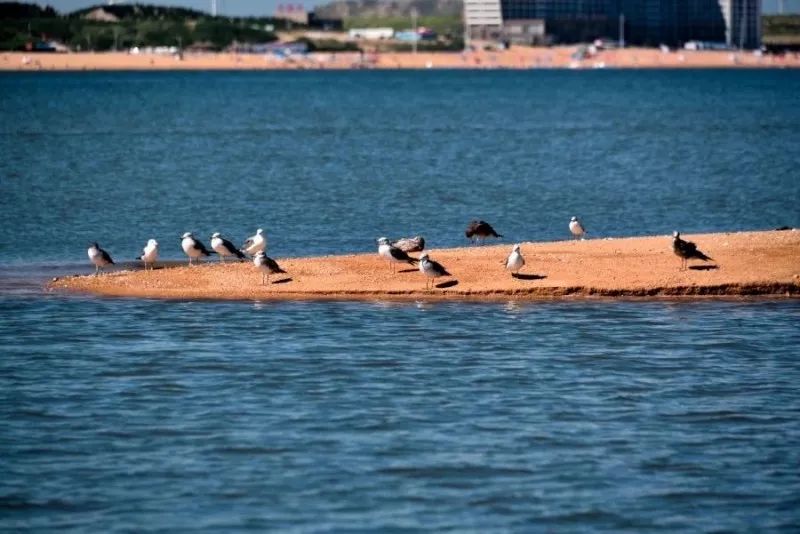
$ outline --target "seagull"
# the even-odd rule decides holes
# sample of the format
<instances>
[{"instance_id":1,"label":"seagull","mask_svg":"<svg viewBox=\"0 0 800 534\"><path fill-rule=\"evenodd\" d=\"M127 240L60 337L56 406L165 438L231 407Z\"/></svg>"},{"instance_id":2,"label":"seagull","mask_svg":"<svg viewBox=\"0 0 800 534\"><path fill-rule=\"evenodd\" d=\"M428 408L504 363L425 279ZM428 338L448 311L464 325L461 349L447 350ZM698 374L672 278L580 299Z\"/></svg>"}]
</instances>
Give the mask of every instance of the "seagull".
<instances>
[{"instance_id":1,"label":"seagull","mask_svg":"<svg viewBox=\"0 0 800 534\"><path fill-rule=\"evenodd\" d=\"M431 279L431 290L436 278L444 276L453 276L439 263L429 259L428 253L424 253L420 256L419 263L419 269L426 277ZM428 288L428 281L426 278L426 291Z\"/></svg>"},{"instance_id":2,"label":"seagull","mask_svg":"<svg viewBox=\"0 0 800 534\"><path fill-rule=\"evenodd\" d=\"M280 268L276 261L266 255L263 251L260 251L255 254L253 261L254 265L262 272L262 285L265 285L265 277L268 284L270 274L285 273L287 272Z\"/></svg>"},{"instance_id":3,"label":"seagull","mask_svg":"<svg viewBox=\"0 0 800 534\"><path fill-rule=\"evenodd\" d=\"M465 232L466 237L473 240L477 243L489 237L493 237L502 238L503 236L497 233L489 223L481 220L472 220L469 224Z\"/></svg>"},{"instance_id":4,"label":"seagull","mask_svg":"<svg viewBox=\"0 0 800 534\"><path fill-rule=\"evenodd\" d=\"M583 239L586 231L582 224L576 216L573 216L570 221L569 226L570 231L576 239Z\"/></svg>"},{"instance_id":5,"label":"seagull","mask_svg":"<svg viewBox=\"0 0 800 534\"><path fill-rule=\"evenodd\" d=\"M405 252L420 252L424 250L425 244L425 239L421 236L414 236L416 237L403 238L390 243L393 246Z\"/></svg>"},{"instance_id":6,"label":"seagull","mask_svg":"<svg viewBox=\"0 0 800 534\"><path fill-rule=\"evenodd\" d=\"M104 250L100 248L97 242L92 242L87 252L89 258L96 268L95 275L96 277L99 273L100 269L114 264L114 262L109 254Z\"/></svg>"},{"instance_id":7,"label":"seagull","mask_svg":"<svg viewBox=\"0 0 800 534\"><path fill-rule=\"evenodd\" d=\"M144 262L145 271L149 263L153 269L153 264L157 261L159 251L158 246L159 248L158 242L154 239L149 239L146 245L143 250L143 254L136 258Z\"/></svg>"},{"instance_id":8,"label":"seagull","mask_svg":"<svg viewBox=\"0 0 800 534\"><path fill-rule=\"evenodd\" d=\"M208 256L212 253L207 250L201 241L195 239L190 231L183 234L181 244L182 248L189 258L189 265L192 265L192 259L198 259L204 256Z\"/></svg>"},{"instance_id":9,"label":"seagull","mask_svg":"<svg viewBox=\"0 0 800 534\"><path fill-rule=\"evenodd\" d=\"M387 237L382 237L377 240L378 245L378 254L388 260L392 269L392 272L395 272L394 263L407 263L413 265L418 261L416 258L411 257L405 252L398 248L391 245Z\"/></svg>"},{"instance_id":10,"label":"seagull","mask_svg":"<svg viewBox=\"0 0 800 534\"><path fill-rule=\"evenodd\" d=\"M245 255L232 244L229 240L222 238L219 232L215 232L211 237L211 246L214 251L216 251L223 263L226 256L235 256L240 259L245 259Z\"/></svg>"},{"instance_id":11,"label":"seagull","mask_svg":"<svg viewBox=\"0 0 800 534\"><path fill-rule=\"evenodd\" d=\"M266 251L267 245L267 239L262 229L258 228L256 234L246 239L241 249L244 252L249 255L254 256L261 251Z\"/></svg>"},{"instance_id":12,"label":"seagull","mask_svg":"<svg viewBox=\"0 0 800 534\"><path fill-rule=\"evenodd\" d=\"M515 244L511 252L506 261L506 269L512 272L512 277L516 275L521 268L525 265L525 261L520 251L520 244Z\"/></svg>"},{"instance_id":13,"label":"seagull","mask_svg":"<svg viewBox=\"0 0 800 534\"><path fill-rule=\"evenodd\" d=\"M681 270L685 270L689 259L699 259L705 261L714 261L714 260L698 250L695 243L681 239L679 231L673 231L673 243L672 247L675 254L681 258Z\"/></svg>"}]
</instances>

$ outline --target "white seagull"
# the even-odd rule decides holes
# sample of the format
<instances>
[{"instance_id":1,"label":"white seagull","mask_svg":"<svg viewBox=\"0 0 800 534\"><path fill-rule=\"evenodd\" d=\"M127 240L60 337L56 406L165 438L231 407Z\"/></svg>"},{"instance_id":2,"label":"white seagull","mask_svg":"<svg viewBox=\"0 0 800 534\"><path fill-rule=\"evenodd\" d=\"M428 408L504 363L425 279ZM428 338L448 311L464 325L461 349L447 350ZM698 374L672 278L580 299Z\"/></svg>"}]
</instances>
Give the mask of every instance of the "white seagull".
<instances>
[{"instance_id":1,"label":"white seagull","mask_svg":"<svg viewBox=\"0 0 800 534\"><path fill-rule=\"evenodd\" d=\"M395 263L407 263L413 266L418 260L410 256L405 252L396 247L391 245L387 237L382 237L377 240L378 246L378 254L382 257L388 260L393 272L395 272Z\"/></svg>"},{"instance_id":2,"label":"white seagull","mask_svg":"<svg viewBox=\"0 0 800 534\"><path fill-rule=\"evenodd\" d=\"M144 262L144 265L146 271L149 264L152 270L154 264L157 260L159 252L159 248L158 242L154 239L149 239L146 245L143 250L143 254L136 258Z\"/></svg>"},{"instance_id":3,"label":"white seagull","mask_svg":"<svg viewBox=\"0 0 800 534\"><path fill-rule=\"evenodd\" d=\"M508 257L506 263L506 269L512 273L512 276L516 276L520 269L525 265L525 261L520 251L520 244L515 244L512 251Z\"/></svg>"},{"instance_id":4,"label":"white seagull","mask_svg":"<svg viewBox=\"0 0 800 534\"><path fill-rule=\"evenodd\" d=\"M419 269L426 277L426 291L428 288L428 278L431 282L431 288L432 290L436 278L444 276L453 276L439 263L430 259L427 252L421 255L419 259Z\"/></svg>"},{"instance_id":5,"label":"white seagull","mask_svg":"<svg viewBox=\"0 0 800 534\"><path fill-rule=\"evenodd\" d=\"M281 269L275 260L267 256L263 251L259 251L254 257L253 262L257 269L261 270L262 276L262 285L265 285L265 277L268 284L270 274L285 273L287 272Z\"/></svg>"},{"instance_id":6,"label":"white seagull","mask_svg":"<svg viewBox=\"0 0 800 534\"><path fill-rule=\"evenodd\" d=\"M245 255L232 244L229 240L222 238L220 232L215 232L211 237L211 246L214 251L216 251L220 258L220 262L224 262L224 258L228 256L235 256L240 259L245 259Z\"/></svg>"},{"instance_id":7,"label":"white seagull","mask_svg":"<svg viewBox=\"0 0 800 534\"><path fill-rule=\"evenodd\" d=\"M586 231L582 224L576 216L573 216L570 221L569 228L571 232L576 239L583 239Z\"/></svg>"},{"instance_id":8,"label":"white seagull","mask_svg":"<svg viewBox=\"0 0 800 534\"><path fill-rule=\"evenodd\" d=\"M203 256L208 256L212 253L206 249L202 242L194 238L192 232L187 232L182 235L181 245L183 250L189 258L189 265L192 265L192 260L195 259L199 260Z\"/></svg>"},{"instance_id":9,"label":"white seagull","mask_svg":"<svg viewBox=\"0 0 800 534\"><path fill-rule=\"evenodd\" d=\"M100 269L113 264L114 262L109 254L104 250L100 248L97 242L93 242L87 250L88 256L91 261L96 267L95 276L99 274Z\"/></svg>"},{"instance_id":10,"label":"white seagull","mask_svg":"<svg viewBox=\"0 0 800 534\"><path fill-rule=\"evenodd\" d=\"M246 239L241 249L242 251L251 256L255 256L259 252L263 251L266 252L267 246L267 239L264 234L263 229L259 228L256 233L256 234Z\"/></svg>"}]
</instances>

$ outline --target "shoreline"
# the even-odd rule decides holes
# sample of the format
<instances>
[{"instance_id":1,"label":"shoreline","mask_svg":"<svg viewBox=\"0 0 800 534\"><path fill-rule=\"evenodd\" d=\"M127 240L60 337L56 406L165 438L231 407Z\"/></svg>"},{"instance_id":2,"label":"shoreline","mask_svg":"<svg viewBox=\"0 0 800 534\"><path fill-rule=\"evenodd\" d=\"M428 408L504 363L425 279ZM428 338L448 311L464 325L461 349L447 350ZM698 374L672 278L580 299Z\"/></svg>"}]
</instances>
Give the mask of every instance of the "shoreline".
<instances>
[{"instance_id":1,"label":"shoreline","mask_svg":"<svg viewBox=\"0 0 800 534\"><path fill-rule=\"evenodd\" d=\"M680 271L680 259L671 252L671 236L662 236L521 244L526 265L517 279L505 270L503 263L511 248L512 243L445 249L426 249L431 258L443 264L454 276L437 279L435 290L425 291L425 278L415 267L399 265L394 275L387 263L375 253L320 257L276 259L288 275L273 275L270 285L261 286L261 275L250 262L219 262L213 258L198 266L174 266L151 270L121 270L99 276L79 275L57 278L46 285L47 290L112 297L129 297L173 300L394 301L480 302L626 299L630 300L732 298L768 296L796 298L800 296L800 231L768 231L690 235L683 236L715 259L717 263L692 262L690 270Z\"/></svg>"},{"instance_id":2,"label":"shoreline","mask_svg":"<svg viewBox=\"0 0 800 534\"><path fill-rule=\"evenodd\" d=\"M395 70L436 69L460 70L503 69L509 70L566 69L590 70L599 69L702 69L706 68L739 69L800 68L800 54L774 55L756 55L751 51L698 51L676 50L665 53L657 49L633 48L600 51L594 56L579 61L572 58L578 46L556 47L515 47L502 51L440 52L394 52L372 53L343 52L337 53L318 52L281 58L270 55L223 53L185 53L181 59L167 54L131 54L127 52L83 52L49 53L5 52L0 54L0 71L123 71L240 70L244 71L303 70L345 70L362 69Z\"/></svg>"}]
</instances>

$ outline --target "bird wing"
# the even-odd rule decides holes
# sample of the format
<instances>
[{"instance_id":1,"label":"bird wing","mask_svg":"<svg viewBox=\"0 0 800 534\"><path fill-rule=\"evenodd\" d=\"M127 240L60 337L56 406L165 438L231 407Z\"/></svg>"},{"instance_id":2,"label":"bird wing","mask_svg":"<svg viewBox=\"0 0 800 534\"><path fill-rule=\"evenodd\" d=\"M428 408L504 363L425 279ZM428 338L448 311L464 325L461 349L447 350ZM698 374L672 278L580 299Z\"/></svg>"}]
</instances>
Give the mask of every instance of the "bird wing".
<instances>
[{"instance_id":1,"label":"bird wing","mask_svg":"<svg viewBox=\"0 0 800 534\"><path fill-rule=\"evenodd\" d=\"M223 238L222 241L223 246L232 254L236 255L240 259L246 258L244 254L234 246L232 242L228 240Z\"/></svg>"},{"instance_id":2,"label":"bird wing","mask_svg":"<svg viewBox=\"0 0 800 534\"><path fill-rule=\"evenodd\" d=\"M415 237L407 238L403 238L391 243L391 245L405 252L418 252L424 250L424 239L420 235Z\"/></svg>"},{"instance_id":3,"label":"bird wing","mask_svg":"<svg viewBox=\"0 0 800 534\"><path fill-rule=\"evenodd\" d=\"M114 264L114 262L111 257L105 250L101 249L99 251L102 259L106 262L110 264Z\"/></svg>"},{"instance_id":4,"label":"bird wing","mask_svg":"<svg viewBox=\"0 0 800 534\"><path fill-rule=\"evenodd\" d=\"M199 250L203 255L210 255L211 253L215 253L217 252L212 252L207 249L206 248L202 242L194 238L193 243L193 247L195 250Z\"/></svg>"},{"instance_id":5,"label":"bird wing","mask_svg":"<svg viewBox=\"0 0 800 534\"><path fill-rule=\"evenodd\" d=\"M696 244L692 242L686 242L686 254L687 258L692 258L699 259L705 261L714 261L710 257L706 255L702 251L698 250Z\"/></svg>"},{"instance_id":6,"label":"bird wing","mask_svg":"<svg viewBox=\"0 0 800 534\"><path fill-rule=\"evenodd\" d=\"M435 261L431 260L429 260L429 262L436 273L441 276L452 276L441 264Z\"/></svg>"},{"instance_id":7,"label":"bird wing","mask_svg":"<svg viewBox=\"0 0 800 534\"><path fill-rule=\"evenodd\" d=\"M391 246L389 249L391 256L395 259L399 261L404 261L414 264L417 260L411 257L405 252L395 247Z\"/></svg>"},{"instance_id":8,"label":"bird wing","mask_svg":"<svg viewBox=\"0 0 800 534\"><path fill-rule=\"evenodd\" d=\"M287 272L280 268L277 262L273 259L265 256L264 259L265 263L268 267L271 272L276 273L285 273Z\"/></svg>"},{"instance_id":9,"label":"bird wing","mask_svg":"<svg viewBox=\"0 0 800 534\"><path fill-rule=\"evenodd\" d=\"M479 221L479 226L476 230L483 234L495 237L502 237L501 235L497 234L493 227L488 223L484 221Z\"/></svg>"}]
</instances>

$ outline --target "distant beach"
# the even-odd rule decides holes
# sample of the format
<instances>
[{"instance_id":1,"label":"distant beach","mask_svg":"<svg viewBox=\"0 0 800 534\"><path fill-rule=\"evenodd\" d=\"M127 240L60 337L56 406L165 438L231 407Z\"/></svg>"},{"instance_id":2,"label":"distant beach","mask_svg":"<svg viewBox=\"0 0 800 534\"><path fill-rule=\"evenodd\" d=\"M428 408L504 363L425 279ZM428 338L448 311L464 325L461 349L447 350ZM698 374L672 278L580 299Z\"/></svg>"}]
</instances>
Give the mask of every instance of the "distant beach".
<instances>
[{"instance_id":1,"label":"distant beach","mask_svg":"<svg viewBox=\"0 0 800 534\"><path fill-rule=\"evenodd\" d=\"M0 70L15 71L53 70L60 71L127 70L205 70L358 69L363 68L386 69L516 69L561 68L590 69L615 68L633 69L642 68L800 68L800 53L778 56L747 51L700 51L676 50L665 52L657 49L635 48L604 50L583 59L575 59L578 46L545 48L514 47L500 51L487 51L420 53L313 53L282 58L272 55L224 53L186 53L181 56L167 54L115 52L41 53L7 52L0 55Z\"/></svg>"},{"instance_id":2,"label":"distant beach","mask_svg":"<svg viewBox=\"0 0 800 534\"><path fill-rule=\"evenodd\" d=\"M535 300L559 298L614 297L682 297L759 295L800 296L800 273L797 262L800 233L795 231L710 234L687 236L716 261L710 263L692 262L688 270L680 270L680 259L671 252L671 236L664 236L522 244L526 264L518 277L512 277L503 264L512 244L430 250L430 257L442 263L453 275L436 280L437 288L431 291L424 290L425 278L413 265L399 265L395 274L378 254L282 259L277 260L288 274L273 275L271 284L261 286L261 275L250 262L228 262L220 265L215 257L194 268L183 265L149 271L129 270L98 276L75 276L55 280L49 285L51 289L123 297L239 300L263 299L268 300Z\"/></svg>"}]
</instances>

